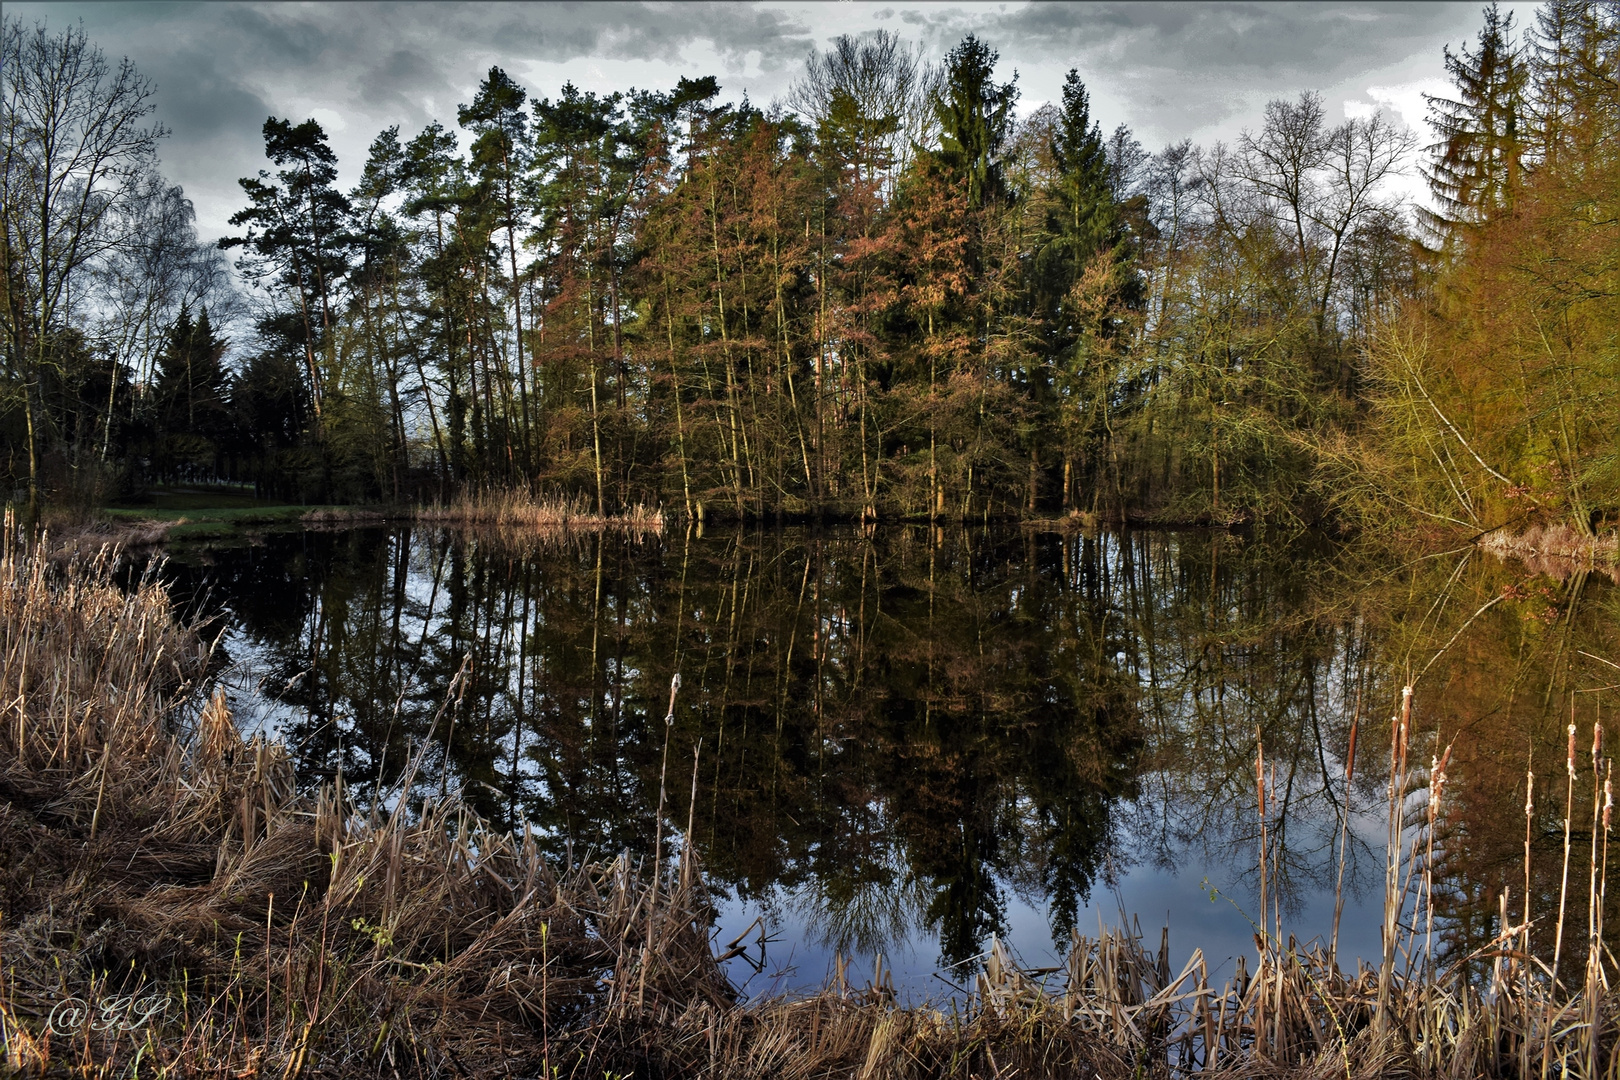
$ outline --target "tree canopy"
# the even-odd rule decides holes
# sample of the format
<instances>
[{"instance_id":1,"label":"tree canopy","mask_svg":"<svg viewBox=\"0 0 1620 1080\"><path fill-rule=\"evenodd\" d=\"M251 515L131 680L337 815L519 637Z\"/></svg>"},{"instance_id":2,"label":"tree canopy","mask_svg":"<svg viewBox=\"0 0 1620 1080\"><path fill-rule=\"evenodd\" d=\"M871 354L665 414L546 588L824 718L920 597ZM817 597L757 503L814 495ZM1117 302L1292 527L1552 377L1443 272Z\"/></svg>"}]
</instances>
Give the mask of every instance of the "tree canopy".
<instances>
[{"instance_id":1,"label":"tree canopy","mask_svg":"<svg viewBox=\"0 0 1620 1080\"><path fill-rule=\"evenodd\" d=\"M215 253L196 243L188 202L156 173L148 86L127 62L115 69L83 35L5 23L6 354L0 422L17 484L133 489L187 470L306 500L420 500L467 488L526 488L583 497L604 511L650 503L693 515L959 518L1082 513L1163 521L1377 521L1367 510L1394 499L1417 517L1484 526L1526 512L1594 530L1620 514L1620 473L1607 414L1615 373L1616 19L1611 5L1554 0L1525 32L1492 6L1476 42L1443 54L1453 89L1432 99L1432 146L1382 113L1335 122L1315 92L1274 100L1235 143L1145 151L1122 123L1106 135L1080 69L1069 71L1059 100L1020 113L1018 80L990 44L970 34L935 64L891 34L839 39L811 56L785 107L725 100L716 77L684 77L672 88L536 95L493 66L450 126L379 133L352 190L318 121L269 117L261 130L267 167L244 180L231 238L243 291L231 290ZM1391 182L1416 166L1429 178L1433 204L1415 216ZM52 125L75 102L100 102L116 127Z\"/></svg>"}]
</instances>

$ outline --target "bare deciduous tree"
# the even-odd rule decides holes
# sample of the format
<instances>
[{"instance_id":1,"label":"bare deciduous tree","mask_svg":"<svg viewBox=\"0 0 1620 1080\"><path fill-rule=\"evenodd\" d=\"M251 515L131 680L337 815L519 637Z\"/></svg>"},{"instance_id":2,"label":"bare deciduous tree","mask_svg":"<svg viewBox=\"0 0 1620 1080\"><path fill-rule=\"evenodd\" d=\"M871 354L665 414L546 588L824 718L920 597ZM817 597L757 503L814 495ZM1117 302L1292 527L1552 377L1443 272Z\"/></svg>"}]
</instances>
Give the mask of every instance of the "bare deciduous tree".
<instances>
[{"instance_id":1,"label":"bare deciduous tree","mask_svg":"<svg viewBox=\"0 0 1620 1080\"><path fill-rule=\"evenodd\" d=\"M825 136L840 128L850 145L846 149L861 178L877 184L885 194L892 194L894 183L907 167L913 147L927 142L936 123L931 103L938 83L938 72L922 58L922 46L907 46L897 33L882 31L859 38L841 34L826 53L813 51L807 60L805 75L791 90L787 101Z\"/></svg>"},{"instance_id":2,"label":"bare deciduous tree","mask_svg":"<svg viewBox=\"0 0 1620 1080\"><path fill-rule=\"evenodd\" d=\"M193 206L181 189L152 170L139 179L137 190L119 213L125 218L116 226L125 241L105 254L92 268L95 287L93 322L97 344L129 367L137 390L150 384L155 356L162 348L167 334L182 310L207 307L216 326L228 321L235 311L226 258L215 245L198 242ZM107 457L118 379L111 379L104 420L101 455Z\"/></svg>"},{"instance_id":3,"label":"bare deciduous tree","mask_svg":"<svg viewBox=\"0 0 1620 1080\"><path fill-rule=\"evenodd\" d=\"M1236 171L1254 197L1254 206L1292 240L1300 284L1311 302L1319 337L1330 330L1330 305L1345 247L1359 226L1387 215L1392 203L1379 193L1384 181L1397 173L1416 144L1412 131L1395 127L1379 114L1329 127L1319 94L1306 91L1295 101L1274 100L1266 106L1264 125L1258 134L1245 132L1240 139Z\"/></svg>"},{"instance_id":4,"label":"bare deciduous tree","mask_svg":"<svg viewBox=\"0 0 1620 1080\"><path fill-rule=\"evenodd\" d=\"M66 328L83 298L77 286L90 264L130 241L130 224L140 219L129 207L141 195L163 127L142 122L152 111L153 84L140 76L126 57L114 67L77 26L51 36L41 24L29 29L13 18L3 24L3 74L0 83L0 267L4 282L5 375L11 393L21 395L27 430L31 502L38 498L40 425L50 419L41 412L40 379L54 362L49 342L53 332Z\"/></svg>"}]
</instances>

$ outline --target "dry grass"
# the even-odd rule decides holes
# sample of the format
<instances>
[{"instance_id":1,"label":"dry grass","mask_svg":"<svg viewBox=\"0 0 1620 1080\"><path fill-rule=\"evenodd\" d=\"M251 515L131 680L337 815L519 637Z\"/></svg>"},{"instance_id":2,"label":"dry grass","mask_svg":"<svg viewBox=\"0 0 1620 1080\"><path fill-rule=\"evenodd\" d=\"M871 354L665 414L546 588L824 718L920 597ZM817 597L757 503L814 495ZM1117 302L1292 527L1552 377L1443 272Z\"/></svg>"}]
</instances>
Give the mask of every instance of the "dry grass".
<instances>
[{"instance_id":1,"label":"dry grass","mask_svg":"<svg viewBox=\"0 0 1620 1080\"><path fill-rule=\"evenodd\" d=\"M1597 569L1620 581L1620 530L1598 535L1583 535L1566 524L1536 525L1516 534L1500 530L1486 534L1479 542L1479 546L1499 556L1520 561L1531 574L1543 574L1560 581L1583 569Z\"/></svg>"},{"instance_id":2,"label":"dry grass","mask_svg":"<svg viewBox=\"0 0 1620 1080\"><path fill-rule=\"evenodd\" d=\"M1615 1072L1615 1009L1600 926L1590 932L1584 985L1564 987L1529 953L1527 928L1505 924L1490 948L1436 971L1414 914L1422 914L1444 763L1408 768L1405 711L1391 724L1391 806L1427 787L1429 809L1391 824L1387 897L1394 934L1381 966L1344 973L1322 947L1298 945L1274 919L1256 933L1258 968L1213 987L1200 952L1173 974L1164 940L1151 950L1136 930L1075 938L1062 970L1023 972L996 942L968 994L946 1009L900 1006L882 981L858 990L841 977L813 996L738 1002L707 937L714 913L698 867L685 850L670 859L551 865L529 834L493 831L454 797L416 799L416 759L387 809L360 810L339 784L302 794L281 745L239 735L222 698L197 694L207 657L151 578L128 592L113 585L111 550L63 564L40 558L8 524L0 557L0 1022L5 1068L26 1075L495 1077L499 1076L785 1078L1068 1077L1104 1080L1199 1073L1238 1077L1610 1076ZM47 1030L52 1010L70 996L88 1004L81 1023L58 1035ZM138 1024L111 1024L140 1000L171 1004ZM1594 841L1589 889L1602 879L1610 822L1603 812L1603 867ZM1257 798L1267 799L1268 775L1257 766Z\"/></svg>"},{"instance_id":3,"label":"dry grass","mask_svg":"<svg viewBox=\"0 0 1620 1080\"><path fill-rule=\"evenodd\" d=\"M0 567L0 679L7 700L0 735L0 1020L7 1067L27 1073L83 1069L125 1071L136 1062L176 1075L503 1074L508 1065L533 1072L588 1063L595 1077L634 1048L623 1040L649 1018L731 1005L731 994L706 940L710 909L698 872L680 864L661 876L629 861L553 868L531 837L492 831L454 799L400 800L392 812L360 813L338 785L301 795L283 747L260 739L243 741L218 695L196 709L194 687L207 663L196 636L175 624L164 591L150 578L127 595L111 582L112 552L54 567L7 530ZM97 1009L126 997L170 999L168 1013L128 1030L98 1030ZM68 996L91 1004L85 1025L65 1037L45 1030L53 1006Z\"/></svg>"},{"instance_id":4,"label":"dry grass","mask_svg":"<svg viewBox=\"0 0 1620 1080\"><path fill-rule=\"evenodd\" d=\"M158 546L167 540L170 529L185 520L167 521L153 520L131 521L113 521L82 518L50 527L47 532L51 538L52 557L60 561L94 559L105 547L126 550Z\"/></svg>"},{"instance_id":5,"label":"dry grass","mask_svg":"<svg viewBox=\"0 0 1620 1080\"><path fill-rule=\"evenodd\" d=\"M413 513L417 521L490 530L514 540L616 531L635 539L648 539L662 535L665 518L660 510L639 505L615 514L597 514L585 498L533 497L521 491L504 490L462 494L447 505L420 507Z\"/></svg>"}]
</instances>

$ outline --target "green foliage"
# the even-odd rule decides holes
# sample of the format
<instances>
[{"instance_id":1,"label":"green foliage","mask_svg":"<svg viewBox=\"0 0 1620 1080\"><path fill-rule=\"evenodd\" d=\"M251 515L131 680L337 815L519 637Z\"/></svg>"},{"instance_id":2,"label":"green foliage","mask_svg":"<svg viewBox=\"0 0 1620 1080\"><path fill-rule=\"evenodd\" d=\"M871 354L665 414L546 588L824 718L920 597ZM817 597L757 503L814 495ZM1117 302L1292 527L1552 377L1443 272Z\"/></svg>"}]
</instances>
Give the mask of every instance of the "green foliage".
<instances>
[{"instance_id":1,"label":"green foliage","mask_svg":"<svg viewBox=\"0 0 1620 1080\"><path fill-rule=\"evenodd\" d=\"M953 179L965 179L968 204L975 209L1004 195L1002 151L1013 126L1012 110L1019 96L1016 81L998 85L994 80L994 70L999 54L971 33L945 57L945 73L941 94L934 107L940 130L940 144L937 156Z\"/></svg>"},{"instance_id":2,"label":"green foliage","mask_svg":"<svg viewBox=\"0 0 1620 1080\"><path fill-rule=\"evenodd\" d=\"M1543 11L1528 68L1518 60L1526 46L1509 38L1510 22L1490 9L1477 51L1452 60L1459 101L1473 102L1458 138L1471 156L1466 210L1448 237L1431 302L1407 304L1386 326L1370 355L1378 392L1374 419L1384 453L1362 455L1363 468L1417 514L1478 529L1557 524L1584 538L1620 522L1620 448L1613 423L1620 373L1620 176L1620 108L1616 108L1614 75L1620 72L1620 18L1597 5L1566 4ZM1446 191L1453 148L1441 148L1439 193ZM1517 125L1524 116L1534 118L1534 154ZM1521 88L1511 112L1490 104ZM1492 70L1502 92L1480 90Z\"/></svg>"}]
</instances>

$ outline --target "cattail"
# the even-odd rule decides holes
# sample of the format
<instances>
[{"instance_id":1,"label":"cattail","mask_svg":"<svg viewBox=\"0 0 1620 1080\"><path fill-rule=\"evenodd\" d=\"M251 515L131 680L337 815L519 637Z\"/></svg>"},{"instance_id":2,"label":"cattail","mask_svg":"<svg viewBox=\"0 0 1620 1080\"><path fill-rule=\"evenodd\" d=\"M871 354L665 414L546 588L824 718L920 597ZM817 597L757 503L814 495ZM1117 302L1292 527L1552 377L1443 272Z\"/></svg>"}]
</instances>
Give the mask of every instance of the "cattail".
<instances>
[{"instance_id":1,"label":"cattail","mask_svg":"<svg viewBox=\"0 0 1620 1080\"><path fill-rule=\"evenodd\" d=\"M1349 736L1349 740L1345 770L1345 779L1348 786L1353 777L1353 773L1355 762L1359 714L1352 719Z\"/></svg>"},{"instance_id":2,"label":"cattail","mask_svg":"<svg viewBox=\"0 0 1620 1080\"><path fill-rule=\"evenodd\" d=\"M1259 814L1263 820L1266 814L1266 791L1263 749L1263 744L1257 741L1256 770Z\"/></svg>"},{"instance_id":3,"label":"cattail","mask_svg":"<svg viewBox=\"0 0 1620 1080\"><path fill-rule=\"evenodd\" d=\"M1567 769L1569 777L1573 780L1575 776L1576 740L1576 725L1572 723L1568 727Z\"/></svg>"},{"instance_id":4,"label":"cattail","mask_svg":"<svg viewBox=\"0 0 1620 1080\"><path fill-rule=\"evenodd\" d=\"M1610 829L1613 804L1612 793L1612 779L1606 778L1604 782L1604 799L1602 815L1602 825L1606 832Z\"/></svg>"},{"instance_id":5,"label":"cattail","mask_svg":"<svg viewBox=\"0 0 1620 1080\"><path fill-rule=\"evenodd\" d=\"M1533 812L1533 794L1534 772L1527 770L1527 796L1524 811L1527 818L1531 817Z\"/></svg>"},{"instance_id":6,"label":"cattail","mask_svg":"<svg viewBox=\"0 0 1620 1080\"><path fill-rule=\"evenodd\" d=\"M1409 739L1413 690L1412 686L1404 686L1403 691L1402 713L1400 719L1399 746L1399 754L1402 773L1405 769Z\"/></svg>"},{"instance_id":7,"label":"cattail","mask_svg":"<svg viewBox=\"0 0 1620 1080\"><path fill-rule=\"evenodd\" d=\"M1431 791L1430 814L1431 821L1437 815L1441 801L1443 788L1447 779L1446 769L1449 762L1452 747L1449 743L1438 760L1431 758Z\"/></svg>"},{"instance_id":8,"label":"cattail","mask_svg":"<svg viewBox=\"0 0 1620 1080\"><path fill-rule=\"evenodd\" d=\"M678 671L671 678L669 707L665 719L666 725L673 725L676 700L677 695L681 685L681 676Z\"/></svg>"},{"instance_id":9,"label":"cattail","mask_svg":"<svg viewBox=\"0 0 1620 1080\"><path fill-rule=\"evenodd\" d=\"M1591 752L1595 768L1602 751L1603 737L1603 730L1601 724L1594 724L1592 750Z\"/></svg>"}]
</instances>

